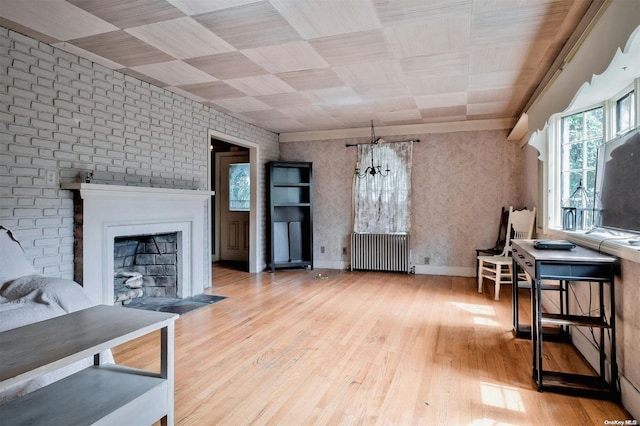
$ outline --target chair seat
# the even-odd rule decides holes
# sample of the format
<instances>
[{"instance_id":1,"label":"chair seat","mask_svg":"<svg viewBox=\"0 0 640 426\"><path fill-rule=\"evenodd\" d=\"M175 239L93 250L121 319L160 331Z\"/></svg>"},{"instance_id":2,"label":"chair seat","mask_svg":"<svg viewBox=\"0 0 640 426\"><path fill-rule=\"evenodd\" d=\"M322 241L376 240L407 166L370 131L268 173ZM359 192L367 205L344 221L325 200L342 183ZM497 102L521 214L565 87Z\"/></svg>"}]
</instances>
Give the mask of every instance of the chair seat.
<instances>
[{"instance_id":1,"label":"chair seat","mask_svg":"<svg viewBox=\"0 0 640 426\"><path fill-rule=\"evenodd\" d=\"M480 260L484 262L489 262L495 264L505 265L509 265L512 264L512 258L509 256L478 256L478 260Z\"/></svg>"}]
</instances>

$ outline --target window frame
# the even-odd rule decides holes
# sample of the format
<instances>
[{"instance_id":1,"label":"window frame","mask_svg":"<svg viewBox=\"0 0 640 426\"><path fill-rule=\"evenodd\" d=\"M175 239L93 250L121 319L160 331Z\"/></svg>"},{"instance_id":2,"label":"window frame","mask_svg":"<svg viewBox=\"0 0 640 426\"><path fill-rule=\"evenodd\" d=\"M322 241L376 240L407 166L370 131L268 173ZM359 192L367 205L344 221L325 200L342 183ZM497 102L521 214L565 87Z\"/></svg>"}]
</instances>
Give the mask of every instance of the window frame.
<instances>
[{"instance_id":1,"label":"window frame","mask_svg":"<svg viewBox=\"0 0 640 426\"><path fill-rule=\"evenodd\" d=\"M640 124L640 104L640 78L636 78L631 84L626 86L612 97L582 108L564 112L552 115L547 132L548 146L549 151L547 174L547 195L544 202L547 206L547 220L544 232L567 232L562 229L562 209L563 204L562 193L562 156L563 138L562 120L567 117L602 107L603 111L603 129L602 140L603 144L620 135L637 128ZM629 129L623 132L618 133L618 111L617 106L619 101L633 92L634 108Z\"/></svg>"}]
</instances>

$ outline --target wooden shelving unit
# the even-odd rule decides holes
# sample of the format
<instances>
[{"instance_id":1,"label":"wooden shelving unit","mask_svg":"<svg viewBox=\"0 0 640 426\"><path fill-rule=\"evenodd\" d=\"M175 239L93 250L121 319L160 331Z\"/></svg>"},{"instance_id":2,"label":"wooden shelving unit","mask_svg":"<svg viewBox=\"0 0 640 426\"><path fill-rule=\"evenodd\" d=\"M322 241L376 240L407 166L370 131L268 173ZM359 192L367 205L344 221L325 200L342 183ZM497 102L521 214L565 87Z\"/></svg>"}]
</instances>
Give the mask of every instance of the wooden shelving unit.
<instances>
[{"instance_id":1,"label":"wooden shelving unit","mask_svg":"<svg viewBox=\"0 0 640 426\"><path fill-rule=\"evenodd\" d=\"M274 272L278 268L307 267L313 269L313 204L312 163L306 162L269 162L267 166L268 198L269 211L268 218L268 267Z\"/></svg>"}]
</instances>

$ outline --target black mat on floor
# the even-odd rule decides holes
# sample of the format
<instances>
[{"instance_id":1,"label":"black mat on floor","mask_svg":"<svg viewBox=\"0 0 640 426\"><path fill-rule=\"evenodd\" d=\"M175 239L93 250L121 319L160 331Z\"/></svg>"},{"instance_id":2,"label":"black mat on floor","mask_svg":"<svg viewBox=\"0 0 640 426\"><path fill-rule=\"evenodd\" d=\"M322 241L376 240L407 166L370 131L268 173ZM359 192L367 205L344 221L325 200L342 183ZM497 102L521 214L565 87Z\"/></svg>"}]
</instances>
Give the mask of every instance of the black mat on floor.
<instances>
[{"instance_id":1,"label":"black mat on floor","mask_svg":"<svg viewBox=\"0 0 640 426\"><path fill-rule=\"evenodd\" d=\"M213 304L227 298L224 296L219 296L202 294L191 297L182 299L162 297L143 297L142 300L134 302L124 306L129 308L149 310L154 311L175 313L181 315L199 308Z\"/></svg>"}]
</instances>

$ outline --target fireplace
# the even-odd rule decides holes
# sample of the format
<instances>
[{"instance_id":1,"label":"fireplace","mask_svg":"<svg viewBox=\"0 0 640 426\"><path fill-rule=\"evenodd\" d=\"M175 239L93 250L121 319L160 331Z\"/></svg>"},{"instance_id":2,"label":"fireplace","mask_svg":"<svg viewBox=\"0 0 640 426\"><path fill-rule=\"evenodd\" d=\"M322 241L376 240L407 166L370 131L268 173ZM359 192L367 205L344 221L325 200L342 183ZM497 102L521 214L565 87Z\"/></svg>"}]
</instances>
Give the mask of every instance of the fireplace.
<instances>
[{"instance_id":1,"label":"fireplace","mask_svg":"<svg viewBox=\"0 0 640 426\"><path fill-rule=\"evenodd\" d=\"M173 233L117 237L114 241L114 303L128 304L143 297L163 297L176 298L178 294L178 233Z\"/></svg>"},{"instance_id":2,"label":"fireplace","mask_svg":"<svg viewBox=\"0 0 640 426\"><path fill-rule=\"evenodd\" d=\"M93 304L114 304L114 276L116 269L116 261L114 253L116 241L122 237L135 238L142 236L176 234L176 296L182 298L201 294L205 288L211 286L211 269L208 209L213 192L205 191L78 183L61 185L63 189L73 190L74 199L74 238L75 280L82 284Z\"/></svg>"}]
</instances>

